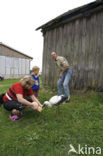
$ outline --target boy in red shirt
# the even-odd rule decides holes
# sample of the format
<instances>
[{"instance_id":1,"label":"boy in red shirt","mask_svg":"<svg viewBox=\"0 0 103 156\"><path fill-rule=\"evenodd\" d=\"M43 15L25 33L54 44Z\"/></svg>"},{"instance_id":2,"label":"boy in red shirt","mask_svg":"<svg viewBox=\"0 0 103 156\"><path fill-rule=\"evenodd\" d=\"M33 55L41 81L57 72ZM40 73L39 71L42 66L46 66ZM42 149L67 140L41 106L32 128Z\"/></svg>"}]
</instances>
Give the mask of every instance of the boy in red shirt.
<instances>
[{"instance_id":1,"label":"boy in red shirt","mask_svg":"<svg viewBox=\"0 0 103 156\"><path fill-rule=\"evenodd\" d=\"M38 100L34 95L31 86L32 88L32 86L34 82L34 80L30 77L32 76L25 76L24 78L19 81L21 82L18 82L12 85L4 96L3 98L4 102L4 108L9 111L11 111L10 119L12 119L14 121L19 120L19 118L17 114L19 114L21 112L26 108L24 107L30 107L35 110L37 110L39 105L42 109L42 106ZM31 101L29 101L25 99L28 95L29 97L30 95ZM36 102L36 104L32 103L35 102Z\"/></svg>"}]
</instances>

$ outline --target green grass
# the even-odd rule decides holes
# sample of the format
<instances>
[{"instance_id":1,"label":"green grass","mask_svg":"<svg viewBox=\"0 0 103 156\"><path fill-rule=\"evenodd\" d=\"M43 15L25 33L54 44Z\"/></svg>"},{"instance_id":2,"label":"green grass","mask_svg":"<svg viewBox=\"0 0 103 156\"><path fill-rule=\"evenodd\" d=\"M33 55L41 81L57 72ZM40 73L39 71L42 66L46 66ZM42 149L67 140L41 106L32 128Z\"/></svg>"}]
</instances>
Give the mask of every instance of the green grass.
<instances>
[{"instance_id":1,"label":"green grass","mask_svg":"<svg viewBox=\"0 0 103 156\"><path fill-rule=\"evenodd\" d=\"M0 94L7 91L8 89L13 83L18 82L19 79L9 79L1 81L0 82Z\"/></svg>"},{"instance_id":2,"label":"green grass","mask_svg":"<svg viewBox=\"0 0 103 156\"><path fill-rule=\"evenodd\" d=\"M0 107L0 156L68 156L68 152L70 148L68 144L71 144L77 149L79 143L83 148L86 144L89 147L99 147L103 148L103 93L87 92L89 93L78 93L72 94L71 98L71 102L60 106L59 109L60 111L58 115L56 113L56 107L47 108L41 113L29 109L25 111L25 115L22 117L20 121L16 122L12 122L9 118L9 113L3 107ZM40 102L42 103L46 100L48 100L51 96L57 94L53 92L45 90L42 85L40 93ZM19 80L5 80L0 83L0 93L5 92L10 87L12 83L13 83ZM70 155L74 155L72 152ZM103 156L103 150L102 153Z\"/></svg>"}]
</instances>

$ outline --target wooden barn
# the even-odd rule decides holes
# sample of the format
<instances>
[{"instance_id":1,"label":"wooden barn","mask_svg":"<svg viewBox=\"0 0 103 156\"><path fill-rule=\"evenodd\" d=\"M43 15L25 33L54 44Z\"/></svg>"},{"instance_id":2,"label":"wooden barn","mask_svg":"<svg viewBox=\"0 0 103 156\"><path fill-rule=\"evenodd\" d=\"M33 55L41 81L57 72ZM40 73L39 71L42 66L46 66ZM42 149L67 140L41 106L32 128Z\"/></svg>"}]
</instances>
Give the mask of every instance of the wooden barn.
<instances>
[{"instance_id":1,"label":"wooden barn","mask_svg":"<svg viewBox=\"0 0 103 156\"><path fill-rule=\"evenodd\" d=\"M10 78L20 78L24 76L29 74L30 72L30 62L33 58L16 50L0 42L0 74L2 74L3 75L5 79Z\"/></svg>"},{"instance_id":2,"label":"wooden barn","mask_svg":"<svg viewBox=\"0 0 103 156\"><path fill-rule=\"evenodd\" d=\"M56 65L55 65L53 60L50 55L52 51L57 51L58 55L66 57L69 63L72 67L72 78L70 84L70 86L74 89L85 89L92 88L100 91L103 90L103 36L103 0L98 0L93 2L75 9L69 11L59 16L45 24L41 26L36 29L37 30L41 29L42 32L44 37L43 58L43 68L42 72L44 85L46 86L56 87L57 83L58 75L58 71Z\"/></svg>"}]
</instances>

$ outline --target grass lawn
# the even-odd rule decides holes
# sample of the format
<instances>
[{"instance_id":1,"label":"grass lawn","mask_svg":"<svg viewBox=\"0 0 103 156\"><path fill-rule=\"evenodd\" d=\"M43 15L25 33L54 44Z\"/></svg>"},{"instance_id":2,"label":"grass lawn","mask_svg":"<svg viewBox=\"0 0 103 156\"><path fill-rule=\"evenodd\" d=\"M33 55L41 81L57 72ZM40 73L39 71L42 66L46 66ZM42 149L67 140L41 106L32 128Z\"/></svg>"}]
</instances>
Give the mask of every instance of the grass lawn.
<instances>
[{"instance_id":1,"label":"grass lawn","mask_svg":"<svg viewBox=\"0 0 103 156\"><path fill-rule=\"evenodd\" d=\"M89 147L99 147L103 148L103 93L87 92L89 93L72 93L71 98L71 102L60 106L60 111L58 115L56 113L56 107L51 108L47 108L41 113L34 111L30 109L26 110L24 115L20 121L14 122L9 119L9 112L5 110L2 105L0 108L0 156L68 156L68 152L70 148L69 145L71 144L75 147L76 151L79 143L83 148L86 144ZM41 87L40 95L40 102L42 103L46 100L48 100L52 95L56 95L53 92L46 90ZM7 91L11 84L19 80L5 80L0 83L0 94ZM71 156L76 154L70 153ZM101 154L103 156L103 150ZM92 154L89 155L92 156Z\"/></svg>"}]
</instances>

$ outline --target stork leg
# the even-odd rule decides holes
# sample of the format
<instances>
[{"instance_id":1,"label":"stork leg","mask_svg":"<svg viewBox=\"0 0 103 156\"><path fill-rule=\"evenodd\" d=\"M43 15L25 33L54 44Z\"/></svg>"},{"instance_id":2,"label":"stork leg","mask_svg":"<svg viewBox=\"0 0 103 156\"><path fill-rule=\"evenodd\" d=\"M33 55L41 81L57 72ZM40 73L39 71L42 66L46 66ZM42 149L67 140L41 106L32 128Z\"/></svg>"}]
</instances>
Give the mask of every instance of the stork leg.
<instances>
[{"instance_id":1,"label":"stork leg","mask_svg":"<svg viewBox=\"0 0 103 156\"><path fill-rule=\"evenodd\" d=\"M58 115L60 111L59 105L57 105L56 108L56 115Z\"/></svg>"}]
</instances>

